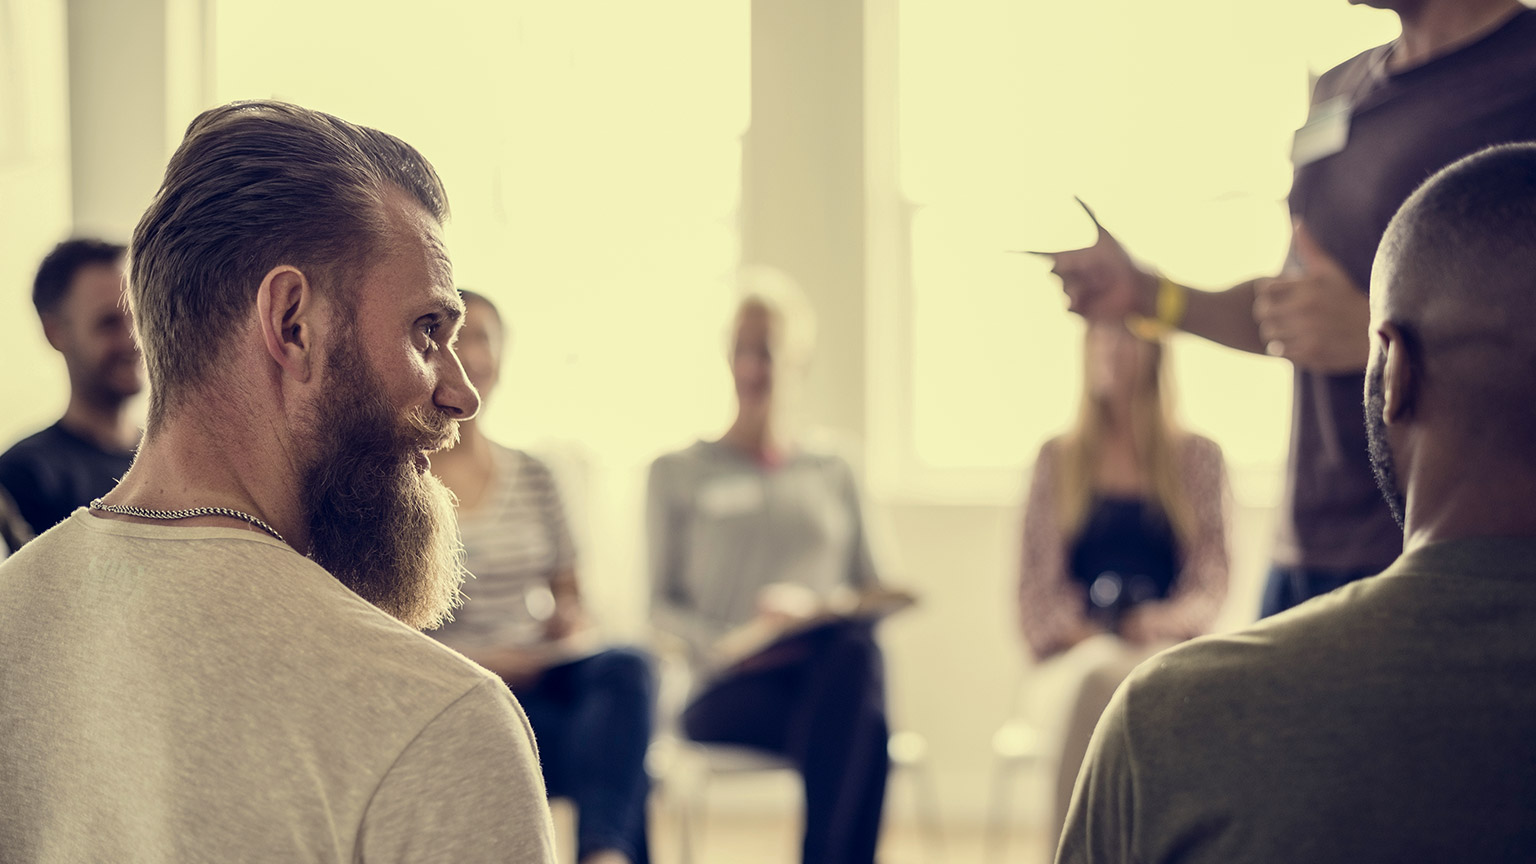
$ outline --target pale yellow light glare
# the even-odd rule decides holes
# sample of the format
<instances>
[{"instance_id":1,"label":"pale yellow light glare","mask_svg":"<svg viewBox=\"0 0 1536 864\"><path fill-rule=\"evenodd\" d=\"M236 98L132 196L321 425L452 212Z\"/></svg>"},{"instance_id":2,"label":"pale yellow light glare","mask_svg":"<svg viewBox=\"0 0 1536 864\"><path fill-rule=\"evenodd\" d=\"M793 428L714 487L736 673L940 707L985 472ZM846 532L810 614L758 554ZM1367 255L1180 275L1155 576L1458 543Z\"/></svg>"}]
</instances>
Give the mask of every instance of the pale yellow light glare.
<instances>
[{"instance_id":1,"label":"pale yellow light glare","mask_svg":"<svg viewBox=\"0 0 1536 864\"><path fill-rule=\"evenodd\" d=\"M1183 281L1215 288L1278 269L1290 232L1283 201L1290 183L1290 134L1305 118L1309 76L1396 35L1393 16L1331 0L1256 5L1219 0L1088 0L1058 5L976 0L963 8L935 0L904 0L900 4L902 179L904 196L921 206L913 234L914 333L912 439L921 464L945 469L1027 464L1042 440L1064 424L1077 393L1078 337L1046 267L1030 261L1003 267L1000 249L1080 247L1093 239L1091 229L1067 201L1081 194L1131 250ZM1189 425L1216 436L1233 462L1269 466L1277 475L1289 429L1289 366L1182 338L1172 354ZM1015 237L996 237L1000 225L1017 230Z\"/></svg>"},{"instance_id":2,"label":"pale yellow light glare","mask_svg":"<svg viewBox=\"0 0 1536 864\"><path fill-rule=\"evenodd\" d=\"M218 99L276 96L387 130L418 146L443 176L454 211L446 233L459 284L484 292L501 305L514 339L501 389L484 416L491 434L509 440L575 440L608 459L631 460L722 425L731 395L716 337L730 294L722 279L738 262L734 221L740 177L739 137L748 124L748 5L744 2L595 3L479 2L444 4L353 2L314 4L295 0L268 3L223 2L218 6Z\"/></svg>"}]
</instances>

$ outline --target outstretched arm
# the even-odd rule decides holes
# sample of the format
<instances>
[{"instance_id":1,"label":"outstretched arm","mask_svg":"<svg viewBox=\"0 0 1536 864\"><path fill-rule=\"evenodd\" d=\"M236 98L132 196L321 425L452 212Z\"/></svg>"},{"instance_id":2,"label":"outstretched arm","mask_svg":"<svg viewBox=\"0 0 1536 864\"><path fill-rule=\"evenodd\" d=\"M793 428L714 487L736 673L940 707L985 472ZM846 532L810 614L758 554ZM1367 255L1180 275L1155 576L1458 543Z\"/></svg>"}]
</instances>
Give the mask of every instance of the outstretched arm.
<instances>
[{"instance_id":1,"label":"outstretched arm","mask_svg":"<svg viewBox=\"0 0 1536 864\"><path fill-rule=\"evenodd\" d=\"M1090 208L1082 204L1099 231L1095 244L1082 249L1040 254L1052 260L1052 272L1060 278L1072 312L1093 320L1122 320L1133 315L1156 318L1160 276L1136 262L1116 238L1098 220ZM1236 349L1265 354L1265 344L1254 316L1255 282L1249 281L1221 291L1202 291L1187 288L1182 319L1176 325L1188 332Z\"/></svg>"},{"instance_id":2,"label":"outstretched arm","mask_svg":"<svg viewBox=\"0 0 1536 864\"><path fill-rule=\"evenodd\" d=\"M1293 240L1292 265L1279 277L1250 280L1223 290L1206 291L1173 284L1167 289L1183 295L1177 320L1164 323L1237 350L1284 357L1302 368L1326 374L1362 371L1368 356L1368 297L1306 226L1298 222ZM1045 254L1053 263L1052 272L1060 277L1072 311L1091 319L1159 318L1158 297L1165 279L1132 259L1122 244L1094 219L1099 235L1093 247Z\"/></svg>"}]
</instances>

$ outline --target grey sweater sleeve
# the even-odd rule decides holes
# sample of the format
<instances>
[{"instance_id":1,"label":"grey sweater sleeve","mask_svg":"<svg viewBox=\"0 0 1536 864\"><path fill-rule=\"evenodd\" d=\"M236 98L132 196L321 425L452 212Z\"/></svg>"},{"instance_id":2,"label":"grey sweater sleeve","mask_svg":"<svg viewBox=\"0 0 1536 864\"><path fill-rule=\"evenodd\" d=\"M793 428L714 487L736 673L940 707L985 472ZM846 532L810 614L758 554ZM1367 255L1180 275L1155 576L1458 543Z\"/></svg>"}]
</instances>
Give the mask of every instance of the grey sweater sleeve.
<instances>
[{"instance_id":1,"label":"grey sweater sleeve","mask_svg":"<svg viewBox=\"0 0 1536 864\"><path fill-rule=\"evenodd\" d=\"M838 465L844 476L843 483L845 503L852 521L854 534L852 556L848 573L848 583L855 588L865 590L879 586L881 581L879 572L872 552L866 512L863 503L863 497L858 480L851 466L846 460L838 459Z\"/></svg>"},{"instance_id":2,"label":"grey sweater sleeve","mask_svg":"<svg viewBox=\"0 0 1536 864\"><path fill-rule=\"evenodd\" d=\"M686 515L678 503L683 493L677 471L684 467L664 455L652 464L647 485L646 515L649 571L651 586L651 620L655 627L681 639L689 645L694 660L699 660L717 636L698 612L696 602L683 578L683 558L686 542Z\"/></svg>"},{"instance_id":3,"label":"grey sweater sleeve","mask_svg":"<svg viewBox=\"0 0 1536 864\"><path fill-rule=\"evenodd\" d=\"M367 864L386 862L522 862L552 864L556 861L552 825L531 728L507 687L489 678L466 693L435 718L410 743L383 778L368 807L358 832L358 860Z\"/></svg>"}]
</instances>

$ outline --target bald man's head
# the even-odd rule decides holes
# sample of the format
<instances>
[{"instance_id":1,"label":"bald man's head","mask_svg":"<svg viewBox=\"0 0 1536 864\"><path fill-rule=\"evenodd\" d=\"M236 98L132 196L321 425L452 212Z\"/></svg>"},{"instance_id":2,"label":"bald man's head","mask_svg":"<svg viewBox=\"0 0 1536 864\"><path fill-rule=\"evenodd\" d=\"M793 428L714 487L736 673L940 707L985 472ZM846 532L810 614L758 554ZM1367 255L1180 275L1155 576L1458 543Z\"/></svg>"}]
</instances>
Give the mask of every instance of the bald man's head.
<instances>
[{"instance_id":1,"label":"bald man's head","mask_svg":"<svg viewBox=\"0 0 1536 864\"><path fill-rule=\"evenodd\" d=\"M1536 464L1536 270L1536 144L1498 146L1466 158L1438 172L1407 200L1388 226L1372 272L1372 331L1376 349L1367 375L1367 421L1373 458L1386 495L1401 517L1402 498L1392 460L1402 435L1396 435L1388 449L1387 426L1417 427L1507 461Z\"/></svg>"},{"instance_id":2,"label":"bald man's head","mask_svg":"<svg viewBox=\"0 0 1536 864\"><path fill-rule=\"evenodd\" d=\"M1378 252L1372 280L1373 311L1379 319L1418 324L1426 338L1480 335L1502 341L1536 342L1530 328L1513 326L1512 313L1528 321L1536 311L1536 212L1536 143L1493 147L1459 161L1437 173L1409 197L1389 225Z\"/></svg>"}]
</instances>

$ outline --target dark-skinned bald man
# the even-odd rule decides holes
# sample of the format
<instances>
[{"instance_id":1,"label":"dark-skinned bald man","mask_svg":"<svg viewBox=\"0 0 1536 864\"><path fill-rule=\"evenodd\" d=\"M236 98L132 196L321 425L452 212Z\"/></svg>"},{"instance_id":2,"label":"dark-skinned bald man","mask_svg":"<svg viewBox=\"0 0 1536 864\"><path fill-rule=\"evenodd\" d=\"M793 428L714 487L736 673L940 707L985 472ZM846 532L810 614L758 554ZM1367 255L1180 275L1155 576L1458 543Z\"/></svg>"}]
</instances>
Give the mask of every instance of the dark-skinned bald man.
<instances>
[{"instance_id":1,"label":"dark-skinned bald man","mask_svg":"<svg viewBox=\"0 0 1536 864\"><path fill-rule=\"evenodd\" d=\"M1536 528L1536 328L1536 143L1484 150L1441 171L1409 198L1386 231L1373 268L1365 422L1382 492L1405 529L1405 552L1386 570L1232 635L1197 640L1148 660L1121 688L1098 727L1073 800L1058 862L1508 862L1536 860Z\"/></svg>"}]
</instances>

